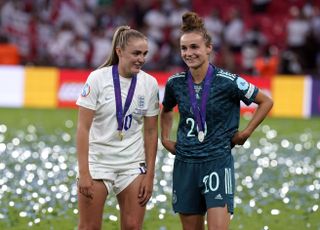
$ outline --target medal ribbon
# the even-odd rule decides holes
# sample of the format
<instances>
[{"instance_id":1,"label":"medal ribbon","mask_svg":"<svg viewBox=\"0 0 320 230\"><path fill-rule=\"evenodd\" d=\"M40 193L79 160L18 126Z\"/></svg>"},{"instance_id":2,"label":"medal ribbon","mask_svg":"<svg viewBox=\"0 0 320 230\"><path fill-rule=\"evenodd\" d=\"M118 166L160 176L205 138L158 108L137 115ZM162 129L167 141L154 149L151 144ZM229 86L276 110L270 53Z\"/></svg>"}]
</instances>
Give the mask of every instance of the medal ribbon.
<instances>
[{"instance_id":1,"label":"medal ribbon","mask_svg":"<svg viewBox=\"0 0 320 230\"><path fill-rule=\"evenodd\" d=\"M202 92L201 99L201 104L200 109L197 102L194 86L194 85L190 71L187 72L188 87L189 91L190 99L192 108L196 121L199 131L204 131L205 124L206 120L206 105L210 91L210 88L213 77L213 68L214 67L209 64L209 66L205 77L204 88Z\"/></svg>"},{"instance_id":2,"label":"medal ribbon","mask_svg":"<svg viewBox=\"0 0 320 230\"><path fill-rule=\"evenodd\" d=\"M137 79L136 75L133 75L128 93L125 103L124 108L123 110L122 107L121 90L120 83L118 69L118 65L113 65L112 70L114 88L116 104L116 114L118 125L117 131L122 131L124 118L131 104L133 97L136 85Z\"/></svg>"}]
</instances>

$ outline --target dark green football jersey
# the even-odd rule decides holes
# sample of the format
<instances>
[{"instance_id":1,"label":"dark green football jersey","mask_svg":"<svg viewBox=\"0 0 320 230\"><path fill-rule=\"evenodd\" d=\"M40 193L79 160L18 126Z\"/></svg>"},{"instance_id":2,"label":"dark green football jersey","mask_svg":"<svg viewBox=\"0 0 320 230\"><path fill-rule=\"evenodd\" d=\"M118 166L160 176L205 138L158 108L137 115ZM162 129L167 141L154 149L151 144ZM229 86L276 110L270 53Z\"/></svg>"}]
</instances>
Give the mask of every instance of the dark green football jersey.
<instances>
[{"instance_id":1,"label":"dark green football jersey","mask_svg":"<svg viewBox=\"0 0 320 230\"><path fill-rule=\"evenodd\" d=\"M166 84L164 98L162 103L164 107L171 109L177 105L180 114L180 118L177 135L176 156L183 159L206 160L216 159L224 156L230 153L231 149L231 138L238 129L240 116L240 101L243 101L246 105L250 105L254 100L258 92L258 88L245 80L238 75L230 73L214 66L213 77L211 82L210 91L206 105L206 111L205 138L203 142L198 141L198 127L196 123L196 119L193 113L188 86L187 75L185 71L174 75L169 78ZM198 106L200 106L204 80L202 83L194 85Z\"/></svg>"}]
</instances>

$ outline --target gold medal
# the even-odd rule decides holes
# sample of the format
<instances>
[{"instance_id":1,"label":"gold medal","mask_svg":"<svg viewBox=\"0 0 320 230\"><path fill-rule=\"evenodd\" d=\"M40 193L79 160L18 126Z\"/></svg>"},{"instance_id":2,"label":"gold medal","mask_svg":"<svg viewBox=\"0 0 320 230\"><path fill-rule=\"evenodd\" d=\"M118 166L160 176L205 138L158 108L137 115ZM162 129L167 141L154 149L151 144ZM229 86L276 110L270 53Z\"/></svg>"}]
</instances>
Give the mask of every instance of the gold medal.
<instances>
[{"instance_id":1,"label":"gold medal","mask_svg":"<svg viewBox=\"0 0 320 230\"><path fill-rule=\"evenodd\" d=\"M122 141L124 136L122 131L119 131L119 137L120 141Z\"/></svg>"}]
</instances>

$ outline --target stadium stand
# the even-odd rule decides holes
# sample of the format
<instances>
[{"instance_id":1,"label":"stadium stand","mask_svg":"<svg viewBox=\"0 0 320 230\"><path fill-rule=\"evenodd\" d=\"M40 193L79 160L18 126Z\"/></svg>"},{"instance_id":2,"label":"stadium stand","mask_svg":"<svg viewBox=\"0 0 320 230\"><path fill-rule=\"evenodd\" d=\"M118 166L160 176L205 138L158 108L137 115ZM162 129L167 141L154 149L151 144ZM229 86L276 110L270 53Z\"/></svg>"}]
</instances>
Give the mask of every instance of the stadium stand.
<instances>
[{"instance_id":1,"label":"stadium stand","mask_svg":"<svg viewBox=\"0 0 320 230\"><path fill-rule=\"evenodd\" d=\"M205 18L206 23L212 32L215 50L212 61L217 64L232 71L253 74L259 74L254 68L255 59L260 57L267 47L272 47L279 59L279 68L277 72L295 74L320 72L320 1L304 0L246 0L242 1L234 0L213 1L197 0L152 0L148 1L126 0L57 0L53 1L43 0L27 0L23 1L13 0L6 1L0 0L0 33L7 36L10 43L18 47L21 65L33 65L52 66L72 68L95 68L101 64L107 56L114 28L119 25L127 24L145 33L149 39L149 50L148 60L145 66L146 70L165 70L180 69L185 68L179 56L179 26L182 14L188 10L196 11ZM290 44L292 32L300 40L299 47ZM291 69L290 66L299 66Z\"/></svg>"}]
</instances>

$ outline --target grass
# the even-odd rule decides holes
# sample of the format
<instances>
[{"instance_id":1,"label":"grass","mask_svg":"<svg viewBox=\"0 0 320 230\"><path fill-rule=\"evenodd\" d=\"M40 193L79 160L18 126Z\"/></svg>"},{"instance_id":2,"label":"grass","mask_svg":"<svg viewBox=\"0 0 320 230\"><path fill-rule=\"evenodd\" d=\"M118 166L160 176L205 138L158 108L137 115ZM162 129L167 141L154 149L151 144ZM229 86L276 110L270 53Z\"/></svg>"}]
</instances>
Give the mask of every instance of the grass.
<instances>
[{"instance_id":1,"label":"grass","mask_svg":"<svg viewBox=\"0 0 320 230\"><path fill-rule=\"evenodd\" d=\"M49 109L8 109L0 108L0 123L4 123L10 129L15 130L13 131L26 129L30 124L36 125L40 130L40 132L47 133L53 133L60 130L67 130L66 123L69 121L73 123L70 126L73 130L76 124L77 116L77 110L73 109L61 109L57 110Z\"/></svg>"},{"instance_id":2,"label":"grass","mask_svg":"<svg viewBox=\"0 0 320 230\"><path fill-rule=\"evenodd\" d=\"M0 229L76 229L77 219L77 207L75 197L74 173L76 162L74 143L74 137L77 119L77 111L73 109L7 109L1 108L0 114ZM281 118L267 118L250 139L247 146L237 147L234 153L237 175L236 207L230 229L289 229L320 229L319 195L320 189L320 140L320 118L303 119ZM153 208L146 213L144 229L149 230L170 230L181 229L178 216L172 212L170 202L170 192L166 202L157 202ZM110 196L110 202L105 206L104 219L104 229L119 229L119 214L114 197ZM157 174L157 182L155 195L164 193L158 182L164 175L159 168ZM247 123L247 119L241 118L241 128ZM258 169L264 171L259 177L255 177ZM164 153L161 159L160 164L168 156ZM59 171L55 170L54 165L60 166ZM47 201L41 202L40 197ZM66 185L60 189L59 185ZM25 186L22 181L28 182ZM172 181L168 180L169 186ZM276 165L271 164L276 161ZM36 168L32 169L35 164Z\"/></svg>"}]
</instances>

